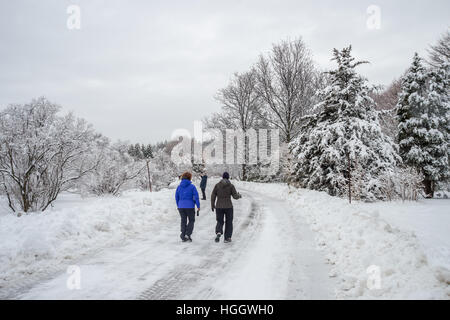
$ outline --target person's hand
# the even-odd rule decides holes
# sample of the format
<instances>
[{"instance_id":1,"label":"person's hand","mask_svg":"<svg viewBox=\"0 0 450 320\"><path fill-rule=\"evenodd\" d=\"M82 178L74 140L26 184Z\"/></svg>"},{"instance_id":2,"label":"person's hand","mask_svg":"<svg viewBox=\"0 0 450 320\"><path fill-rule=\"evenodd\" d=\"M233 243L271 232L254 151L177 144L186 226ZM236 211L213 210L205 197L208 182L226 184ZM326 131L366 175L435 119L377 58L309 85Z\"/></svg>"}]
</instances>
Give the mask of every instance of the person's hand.
<instances>
[{"instance_id":1,"label":"person's hand","mask_svg":"<svg viewBox=\"0 0 450 320\"><path fill-rule=\"evenodd\" d=\"M215 208L216 207L212 207L212 212L214 212Z\"/></svg>"}]
</instances>

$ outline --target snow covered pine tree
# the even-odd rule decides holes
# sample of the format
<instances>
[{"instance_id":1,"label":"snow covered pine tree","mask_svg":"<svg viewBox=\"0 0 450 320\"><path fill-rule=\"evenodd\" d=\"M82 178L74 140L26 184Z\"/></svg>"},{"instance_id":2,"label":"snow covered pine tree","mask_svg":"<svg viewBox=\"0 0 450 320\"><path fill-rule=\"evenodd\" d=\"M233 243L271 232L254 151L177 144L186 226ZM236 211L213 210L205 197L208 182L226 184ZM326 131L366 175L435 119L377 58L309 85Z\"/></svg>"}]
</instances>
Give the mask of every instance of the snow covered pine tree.
<instances>
[{"instance_id":1,"label":"snow covered pine tree","mask_svg":"<svg viewBox=\"0 0 450 320\"><path fill-rule=\"evenodd\" d=\"M433 182L433 193L436 189L436 185L439 183L448 183L450 176L449 160L450 154L450 101L449 97L450 73L450 62L447 61L443 63L441 67L431 69L428 74L428 87L427 102L429 117L430 119L434 119L437 121L432 121L431 127L438 130L441 133L437 135L442 139L442 148L438 148L436 154L434 154L436 160L432 169L431 167ZM434 141L437 145L440 142Z\"/></svg>"},{"instance_id":2,"label":"snow covered pine tree","mask_svg":"<svg viewBox=\"0 0 450 320\"><path fill-rule=\"evenodd\" d=\"M448 162L448 114L449 110L448 101L448 65L428 71L423 65L422 60L416 52L412 64L402 79L402 88L397 106L397 115L399 123L397 137L400 149L400 154L405 164L415 168L424 176L423 184L426 196L432 198L437 182L447 179L449 175Z\"/></svg>"},{"instance_id":3,"label":"snow covered pine tree","mask_svg":"<svg viewBox=\"0 0 450 320\"><path fill-rule=\"evenodd\" d=\"M380 176L388 172L393 172L396 164L400 159L391 139L382 132L373 100L369 96L369 89L366 83L366 79L356 73L355 68L364 62L355 62L351 54L351 45L341 51L334 49L334 59L338 64L338 69L329 72L330 78L330 85L321 92L322 100L316 107L319 112L304 118L305 123L298 138L291 145L292 151L296 158L294 173L296 182L302 187L316 190L327 191L330 195L345 196L349 193L350 185L354 194L360 199L368 201L385 198L381 186ZM351 177L355 182L351 185Z\"/></svg>"}]
</instances>

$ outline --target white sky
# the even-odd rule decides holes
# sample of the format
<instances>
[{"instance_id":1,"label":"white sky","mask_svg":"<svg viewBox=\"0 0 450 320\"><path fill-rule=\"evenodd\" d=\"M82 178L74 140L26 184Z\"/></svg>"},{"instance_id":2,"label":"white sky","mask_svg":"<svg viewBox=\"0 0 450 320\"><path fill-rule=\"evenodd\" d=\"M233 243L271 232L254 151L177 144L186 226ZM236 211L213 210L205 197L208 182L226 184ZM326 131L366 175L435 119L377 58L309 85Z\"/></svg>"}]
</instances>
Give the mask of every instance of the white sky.
<instances>
[{"instance_id":1,"label":"white sky","mask_svg":"<svg viewBox=\"0 0 450 320\"><path fill-rule=\"evenodd\" d=\"M357 59L368 60L372 63L360 67L360 72L367 76L372 84L388 84L407 68L415 51L425 56L427 47L436 41L449 26L450 0L412 1L317 0L313 1L290 0L272 1L206 1L186 0L182 1L56 0L27 1L17 0L0 2L0 106L4 107L10 103L23 103L42 95L91 122L98 131L111 138L145 143L168 139L175 128L193 129L193 122L219 110L220 106L213 98L218 89L223 88L234 71L244 71L257 60L258 54L269 51L272 43L301 36L312 51L320 68L334 67L330 61L332 49L352 45ZM66 26L68 5L79 5L81 12L81 30L68 30ZM379 5L381 12L381 30L371 30L366 27L368 5Z\"/></svg>"}]
</instances>

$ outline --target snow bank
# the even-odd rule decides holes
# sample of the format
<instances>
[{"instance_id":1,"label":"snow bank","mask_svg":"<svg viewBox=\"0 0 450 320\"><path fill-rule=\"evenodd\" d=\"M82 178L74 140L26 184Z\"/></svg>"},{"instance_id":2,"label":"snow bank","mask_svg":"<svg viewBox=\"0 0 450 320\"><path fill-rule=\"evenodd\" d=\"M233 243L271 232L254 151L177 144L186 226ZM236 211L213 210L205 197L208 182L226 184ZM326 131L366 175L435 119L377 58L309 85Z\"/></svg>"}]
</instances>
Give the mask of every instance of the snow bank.
<instances>
[{"instance_id":1,"label":"snow bank","mask_svg":"<svg viewBox=\"0 0 450 320\"><path fill-rule=\"evenodd\" d=\"M330 196L326 193L302 189L294 189L282 184L263 184L240 182L235 182L239 187L286 200L292 205L298 208L298 213L305 217L316 237L317 246L324 252L328 263L332 266L330 277L337 277L336 297L342 299L449 299L450 295L448 271L442 264L440 270L431 267L423 249L414 233L410 231L405 231L392 226L381 217L377 208L371 208L369 204L359 203L349 205L346 200ZM379 272L381 281L379 288L372 281L374 273Z\"/></svg>"},{"instance_id":2,"label":"snow bank","mask_svg":"<svg viewBox=\"0 0 450 320\"><path fill-rule=\"evenodd\" d=\"M154 230L171 215L170 210L174 210L173 205L173 190L166 189L154 193L134 191L126 192L120 197L107 197L82 199L78 196L69 194L62 194L53 208L41 213L34 213L18 217L11 214L0 214L0 298L9 296L13 292L19 290L34 280L56 271L63 271L72 262L107 247L125 244L128 239L140 234Z\"/></svg>"},{"instance_id":3,"label":"snow bank","mask_svg":"<svg viewBox=\"0 0 450 320\"><path fill-rule=\"evenodd\" d=\"M414 202L380 202L363 205L370 210L375 210L379 212L381 217L390 224L403 230L407 230L414 233L417 237L422 248L426 254L429 265L434 269L439 270L445 269L450 270L450 200L444 199L421 199L420 201ZM450 282L450 277L447 281Z\"/></svg>"}]
</instances>

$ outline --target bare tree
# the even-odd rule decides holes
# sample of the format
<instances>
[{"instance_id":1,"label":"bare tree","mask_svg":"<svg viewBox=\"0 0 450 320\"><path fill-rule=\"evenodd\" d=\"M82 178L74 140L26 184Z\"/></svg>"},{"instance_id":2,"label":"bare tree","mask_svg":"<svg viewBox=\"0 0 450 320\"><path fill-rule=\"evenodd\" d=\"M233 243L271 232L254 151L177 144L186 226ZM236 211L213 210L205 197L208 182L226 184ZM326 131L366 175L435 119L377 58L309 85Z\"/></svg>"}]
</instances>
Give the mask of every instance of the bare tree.
<instances>
[{"instance_id":1,"label":"bare tree","mask_svg":"<svg viewBox=\"0 0 450 320\"><path fill-rule=\"evenodd\" d=\"M429 63L434 67L438 68L446 63L450 63L450 32L448 29L442 36L439 40L437 44L430 47L429 52Z\"/></svg>"},{"instance_id":2,"label":"bare tree","mask_svg":"<svg viewBox=\"0 0 450 320\"><path fill-rule=\"evenodd\" d=\"M260 103L260 98L256 90L257 82L257 76L255 70L253 69L249 71L241 74L235 73L228 86L220 90L216 96L216 98L222 105L222 118L225 118L226 124L230 124L230 128L240 129L246 131L254 126L258 118Z\"/></svg>"},{"instance_id":3,"label":"bare tree","mask_svg":"<svg viewBox=\"0 0 450 320\"><path fill-rule=\"evenodd\" d=\"M150 144L146 145L137 143L134 145L130 145L128 149L128 154L134 158L136 160L144 160L146 164L147 178L147 186L150 192L152 192L152 183L150 165L151 167L151 162L153 158L153 149L151 145Z\"/></svg>"},{"instance_id":4,"label":"bare tree","mask_svg":"<svg viewBox=\"0 0 450 320\"><path fill-rule=\"evenodd\" d=\"M376 104L376 110L391 110L395 108L398 101L398 95L401 90L401 79L396 79L385 89L375 93L371 94L371 96Z\"/></svg>"},{"instance_id":5,"label":"bare tree","mask_svg":"<svg viewBox=\"0 0 450 320\"><path fill-rule=\"evenodd\" d=\"M395 108L397 104L398 100L398 96L401 90L401 83L400 79L395 79L386 89L376 92L372 92L371 96L375 103L376 109L379 110L380 119L383 132L388 135L393 139L395 139L397 131L398 122L395 116Z\"/></svg>"},{"instance_id":6,"label":"bare tree","mask_svg":"<svg viewBox=\"0 0 450 320\"><path fill-rule=\"evenodd\" d=\"M289 143L295 138L299 130L299 125L300 119L308 113L315 103L314 99L318 84L319 74L315 70L310 51L301 39L293 41L283 41L279 44L273 45L271 53L266 57L261 55L256 66L258 83L257 90L265 105L262 114L266 121L280 130L284 142Z\"/></svg>"},{"instance_id":7,"label":"bare tree","mask_svg":"<svg viewBox=\"0 0 450 320\"><path fill-rule=\"evenodd\" d=\"M215 98L222 104L222 109L221 113L214 115L214 120L221 129L235 129L242 130L244 137L244 162L242 165L242 179L247 180L247 167L249 156L249 140L246 134L249 129L253 129L257 126L258 118L260 114L260 97L256 89L257 83L257 78L256 71L253 69L244 73L235 73L227 87L220 90Z\"/></svg>"}]
</instances>

